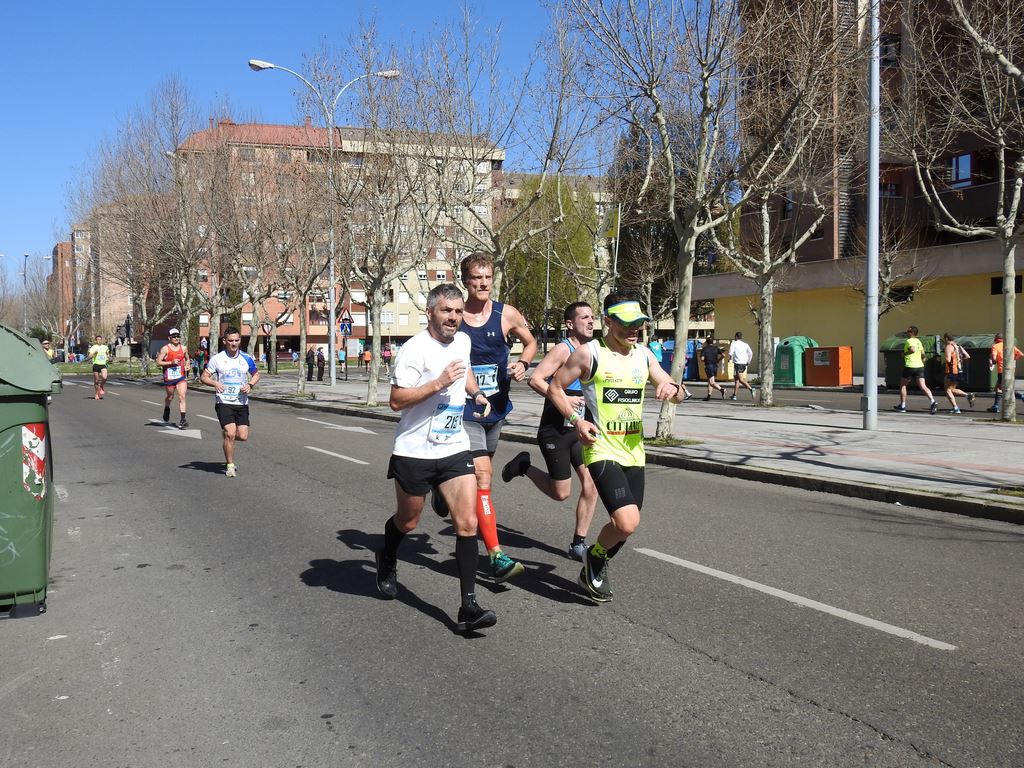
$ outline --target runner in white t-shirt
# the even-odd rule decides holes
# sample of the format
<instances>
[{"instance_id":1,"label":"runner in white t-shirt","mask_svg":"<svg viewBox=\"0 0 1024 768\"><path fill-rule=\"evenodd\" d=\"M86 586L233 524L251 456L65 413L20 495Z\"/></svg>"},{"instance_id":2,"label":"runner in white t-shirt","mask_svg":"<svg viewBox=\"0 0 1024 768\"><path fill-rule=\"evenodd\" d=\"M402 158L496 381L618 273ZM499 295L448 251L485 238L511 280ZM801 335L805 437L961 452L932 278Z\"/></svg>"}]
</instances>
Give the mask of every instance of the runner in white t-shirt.
<instances>
[{"instance_id":1,"label":"runner in white t-shirt","mask_svg":"<svg viewBox=\"0 0 1024 768\"><path fill-rule=\"evenodd\" d=\"M225 349L212 357L202 374L201 382L216 389L216 412L223 431L223 448L226 464L226 477L236 477L236 466L234 462L234 442L247 440L249 433L249 419L248 394L259 380L260 374L252 357L240 350L240 331L230 326L223 335Z\"/></svg>"},{"instance_id":2,"label":"runner in white t-shirt","mask_svg":"<svg viewBox=\"0 0 1024 768\"><path fill-rule=\"evenodd\" d=\"M387 600L398 596L397 572L397 552L403 537L417 527L427 492L436 486L449 506L456 535L455 555L460 584L461 600L456 631L467 632L493 626L497 620L494 612L481 608L476 601L475 578L478 555L475 470L468 437L462 423L467 394L485 415L491 406L473 377L466 378L471 346L468 335L458 331L464 309L464 297L454 284L439 284L427 296L427 328L401 347L391 379L390 407L401 413L387 476L395 481L397 509L385 524L383 547L375 553L378 589Z\"/></svg>"}]
</instances>

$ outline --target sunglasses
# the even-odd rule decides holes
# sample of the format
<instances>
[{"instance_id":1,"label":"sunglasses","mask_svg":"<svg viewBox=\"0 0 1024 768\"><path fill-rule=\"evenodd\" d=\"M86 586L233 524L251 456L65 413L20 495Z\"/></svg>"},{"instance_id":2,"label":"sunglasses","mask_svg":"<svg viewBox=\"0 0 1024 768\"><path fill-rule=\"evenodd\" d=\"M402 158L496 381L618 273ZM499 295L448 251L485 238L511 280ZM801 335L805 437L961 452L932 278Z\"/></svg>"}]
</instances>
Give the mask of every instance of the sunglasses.
<instances>
[{"instance_id":1,"label":"sunglasses","mask_svg":"<svg viewBox=\"0 0 1024 768\"><path fill-rule=\"evenodd\" d=\"M169 336L171 337L169 338L180 338L180 334L173 334Z\"/></svg>"},{"instance_id":2,"label":"sunglasses","mask_svg":"<svg viewBox=\"0 0 1024 768\"><path fill-rule=\"evenodd\" d=\"M642 319L627 322L620 319L616 317L615 320L624 328L628 330L638 329L645 325L647 321Z\"/></svg>"}]
</instances>

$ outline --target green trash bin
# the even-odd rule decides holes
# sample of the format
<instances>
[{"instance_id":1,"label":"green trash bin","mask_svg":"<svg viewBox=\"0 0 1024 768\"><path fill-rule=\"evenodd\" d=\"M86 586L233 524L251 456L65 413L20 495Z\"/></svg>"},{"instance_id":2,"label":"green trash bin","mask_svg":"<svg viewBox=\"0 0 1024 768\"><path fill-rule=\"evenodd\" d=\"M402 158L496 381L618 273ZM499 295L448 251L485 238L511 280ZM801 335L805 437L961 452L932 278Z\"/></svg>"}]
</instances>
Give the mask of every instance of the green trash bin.
<instances>
[{"instance_id":1,"label":"green trash bin","mask_svg":"<svg viewBox=\"0 0 1024 768\"><path fill-rule=\"evenodd\" d=\"M993 392L997 383L998 373L996 369L989 370L989 359L994 341L994 334L972 334L958 337L954 340L971 356L964 367L965 376L960 386L964 390L976 392Z\"/></svg>"},{"instance_id":2,"label":"green trash bin","mask_svg":"<svg viewBox=\"0 0 1024 768\"><path fill-rule=\"evenodd\" d=\"M60 391L60 374L49 361L39 342L4 326L0 326L0 612L13 617L35 615L44 612L52 544L53 513L52 456L49 443L48 404L49 395Z\"/></svg>"},{"instance_id":3,"label":"green trash bin","mask_svg":"<svg viewBox=\"0 0 1024 768\"><path fill-rule=\"evenodd\" d=\"M774 386L782 388L804 386L804 371L803 366L804 350L819 346L816 341L806 336L792 336L784 339L777 345L775 353L774 374Z\"/></svg>"},{"instance_id":4,"label":"green trash bin","mask_svg":"<svg viewBox=\"0 0 1024 768\"><path fill-rule=\"evenodd\" d=\"M933 334L918 334L923 347L923 358L926 385L935 393L942 394L944 382L944 366L942 356L942 345L941 336ZM879 352L883 355L884 365L884 381L886 389L900 389L904 358L904 345L908 337L904 332L887 338L879 344ZM916 387L912 381L911 386Z\"/></svg>"}]
</instances>

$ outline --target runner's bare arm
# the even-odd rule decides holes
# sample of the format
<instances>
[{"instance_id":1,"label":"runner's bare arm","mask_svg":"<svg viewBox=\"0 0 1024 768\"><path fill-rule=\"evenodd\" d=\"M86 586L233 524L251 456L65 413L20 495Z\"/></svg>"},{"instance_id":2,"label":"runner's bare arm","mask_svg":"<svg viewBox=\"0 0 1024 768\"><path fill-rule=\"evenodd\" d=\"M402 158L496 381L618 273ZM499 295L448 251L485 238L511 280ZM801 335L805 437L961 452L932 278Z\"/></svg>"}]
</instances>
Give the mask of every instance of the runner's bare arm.
<instances>
[{"instance_id":1,"label":"runner's bare arm","mask_svg":"<svg viewBox=\"0 0 1024 768\"><path fill-rule=\"evenodd\" d=\"M557 370L564 365L570 354L570 350L566 344L558 343L543 359L534 370L527 384L536 392L543 397L547 397L548 385L548 378L554 375Z\"/></svg>"},{"instance_id":2,"label":"runner's bare arm","mask_svg":"<svg viewBox=\"0 0 1024 768\"><path fill-rule=\"evenodd\" d=\"M439 377L416 387L401 387L397 385L392 385L389 399L389 406L395 411L401 411L418 403L441 391L454 382L464 377L466 372L466 360L455 360L447 365ZM467 380L467 394L475 394L477 390L469 385Z\"/></svg>"},{"instance_id":3,"label":"runner's bare arm","mask_svg":"<svg viewBox=\"0 0 1024 768\"><path fill-rule=\"evenodd\" d=\"M588 379L592 363L592 356L589 348L585 346L576 349L552 378L547 391L547 397L568 422L574 425L580 441L589 446L597 440L599 433L597 426L584 418L577 416L573 406L573 399L566 395L565 388L577 379L583 380Z\"/></svg>"},{"instance_id":4,"label":"runner's bare arm","mask_svg":"<svg viewBox=\"0 0 1024 768\"><path fill-rule=\"evenodd\" d=\"M537 347L537 341L530 330L522 313L517 308L505 304L505 310L502 314L502 321L503 331L506 336L511 335L517 338L524 345L520 358L509 366L512 377L517 381L523 381L526 377L526 372L536 353Z\"/></svg>"},{"instance_id":5,"label":"runner's bare arm","mask_svg":"<svg viewBox=\"0 0 1024 768\"><path fill-rule=\"evenodd\" d=\"M661 401L670 400L676 403L682 402L685 398L685 391L680 383L675 382L671 376L665 371L649 349L644 349L648 360L649 374L655 386L655 398Z\"/></svg>"}]
</instances>

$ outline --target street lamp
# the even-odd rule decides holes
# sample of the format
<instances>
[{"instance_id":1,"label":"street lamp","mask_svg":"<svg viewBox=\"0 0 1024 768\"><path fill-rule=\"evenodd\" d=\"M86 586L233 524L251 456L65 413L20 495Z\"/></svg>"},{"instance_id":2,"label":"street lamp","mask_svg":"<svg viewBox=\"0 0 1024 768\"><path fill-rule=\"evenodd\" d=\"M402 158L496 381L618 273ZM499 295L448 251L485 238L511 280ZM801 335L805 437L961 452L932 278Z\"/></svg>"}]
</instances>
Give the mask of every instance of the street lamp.
<instances>
[{"instance_id":1,"label":"street lamp","mask_svg":"<svg viewBox=\"0 0 1024 768\"><path fill-rule=\"evenodd\" d=\"M391 69L365 73L354 78L344 84L335 95L329 108L321 91L302 75L294 70L262 60L250 59L247 65L255 72L274 69L283 71L295 77L309 89L318 101L328 131L329 243L328 271L329 287L329 322L328 345L330 369L330 382L333 387L337 381L336 369L337 359L335 343L336 324L335 231L334 219L335 215L334 150L334 117L338 101L347 88L360 80L375 76L385 79L396 79L401 75L400 70Z\"/></svg>"}]
</instances>

